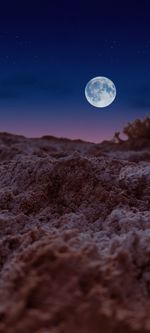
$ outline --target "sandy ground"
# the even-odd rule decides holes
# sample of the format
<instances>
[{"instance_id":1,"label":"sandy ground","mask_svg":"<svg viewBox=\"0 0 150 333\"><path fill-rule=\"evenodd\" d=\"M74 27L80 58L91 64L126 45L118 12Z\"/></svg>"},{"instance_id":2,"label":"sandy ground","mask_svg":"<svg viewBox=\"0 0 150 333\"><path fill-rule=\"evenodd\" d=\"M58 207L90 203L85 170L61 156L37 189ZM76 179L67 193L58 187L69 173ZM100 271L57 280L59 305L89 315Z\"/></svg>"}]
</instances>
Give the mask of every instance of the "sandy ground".
<instances>
[{"instance_id":1,"label":"sandy ground","mask_svg":"<svg viewBox=\"0 0 150 333\"><path fill-rule=\"evenodd\" d=\"M0 333L123 333L143 333L150 332L150 148L135 149L133 146L128 149L122 145L118 145L106 143L99 145L50 137L46 137L39 139L30 139L1 132L0 137Z\"/></svg>"}]
</instances>

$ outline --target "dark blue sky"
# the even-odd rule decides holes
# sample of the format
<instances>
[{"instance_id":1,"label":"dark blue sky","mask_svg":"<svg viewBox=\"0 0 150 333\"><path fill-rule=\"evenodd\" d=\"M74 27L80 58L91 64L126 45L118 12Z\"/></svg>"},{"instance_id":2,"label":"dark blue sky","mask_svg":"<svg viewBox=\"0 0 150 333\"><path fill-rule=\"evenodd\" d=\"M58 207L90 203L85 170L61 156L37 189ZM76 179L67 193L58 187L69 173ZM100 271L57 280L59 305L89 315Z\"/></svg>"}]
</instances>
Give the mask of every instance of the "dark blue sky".
<instances>
[{"instance_id":1,"label":"dark blue sky","mask_svg":"<svg viewBox=\"0 0 150 333\"><path fill-rule=\"evenodd\" d=\"M49 1L45 0L29 1L6 0L0 6L0 131L7 131L32 136L37 136L48 134L88 140L97 142L105 138L111 138L115 130L121 129L125 123L137 117L143 117L150 114L150 4L148 0L136 1L78 1L74 2L68 1ZM94 108L87 103L84 94L84 89L87 82L92 78L100 75L112 79L117 89L117 98L111 106L101 109Z\"/></svg>"}]
</instances>

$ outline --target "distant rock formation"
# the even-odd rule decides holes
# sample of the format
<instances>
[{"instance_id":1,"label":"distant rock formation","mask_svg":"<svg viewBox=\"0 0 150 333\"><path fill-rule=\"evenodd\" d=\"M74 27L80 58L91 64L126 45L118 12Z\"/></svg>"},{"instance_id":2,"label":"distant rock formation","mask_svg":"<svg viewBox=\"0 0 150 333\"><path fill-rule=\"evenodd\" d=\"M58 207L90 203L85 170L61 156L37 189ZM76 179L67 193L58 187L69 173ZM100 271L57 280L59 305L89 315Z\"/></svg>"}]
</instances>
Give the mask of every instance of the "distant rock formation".
<instances>
[{"instance_id":1,"label":"distant rock formation","mask_svg":"<svg viewBox=\"0 0 150 333\"><path fill-rule=\"evenodd\" d=\"M150 117L147 117L142 120L141 119L137 119L131 123L128 123L128 125L124 127L123 131L126 136L127 134L128 139L130 140L145 139L150 140Z\"/></svg>"},{"instance_id":2,"label":"distant rock formation","mask_svg":"<svg viewBox=\"0 0 150 333\"><path fill-rule=\"evenodd\" d=\"M135 147L139 148L143 148L145 144L150 145L150 117L146 117L142 120L143 119L137 119L135 120L131 123L129 123L124 127L123 132L127 137L127 141L121 139L120 136L120 132L115 132L114 135L113 142L118 143L123 143L129 147L129 146L135 148Z\"/></svg>"}]
</instances>

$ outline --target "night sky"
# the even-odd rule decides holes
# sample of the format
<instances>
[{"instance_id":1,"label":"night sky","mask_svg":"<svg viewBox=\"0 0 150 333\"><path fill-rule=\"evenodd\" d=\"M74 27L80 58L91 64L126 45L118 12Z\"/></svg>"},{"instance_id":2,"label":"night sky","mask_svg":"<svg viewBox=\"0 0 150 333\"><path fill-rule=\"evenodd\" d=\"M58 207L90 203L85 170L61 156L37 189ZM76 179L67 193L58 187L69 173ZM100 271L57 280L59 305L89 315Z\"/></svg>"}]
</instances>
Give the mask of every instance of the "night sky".
<instances>
[{"instance_id":1,"label":"night sky","mask_svg":"<svg viewBox=\"0 0 150 333\"><path fill-rule=\"evenodd\" d=\"M61 137L77 138L95 142L112 138L114 131L119 130L128 122L138 117L142 118L146 115L150 115L150 5L149 0L135 1L99 1L52 1L43 0L29 1L4 0L0 5L0 130L18 134L22 134L30 137L46 135L53 135ZM114 102L106 108L101 109L92 107L85 99L84 91L86 83L95 76L106 76L114 82L117 90L117 96Z\"/></svg>"}]
</instances>

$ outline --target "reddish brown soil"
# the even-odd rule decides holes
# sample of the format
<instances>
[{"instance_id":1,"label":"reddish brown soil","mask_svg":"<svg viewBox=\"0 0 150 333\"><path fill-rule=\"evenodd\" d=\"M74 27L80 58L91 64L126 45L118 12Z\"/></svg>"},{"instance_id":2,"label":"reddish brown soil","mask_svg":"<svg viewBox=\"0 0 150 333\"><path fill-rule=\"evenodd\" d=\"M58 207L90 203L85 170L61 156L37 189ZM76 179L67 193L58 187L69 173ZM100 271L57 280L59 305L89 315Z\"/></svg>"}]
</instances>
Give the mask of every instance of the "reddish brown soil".
<instances>
[{"instance_id":1,"label":"reddish brown soil","mask_svg":"<svg viewBox=\"0 0 150 333\"><path fill-rule=\"evenodd\" d=\"M150 332L150 149L129 150L107 143L99 145L50 137L38 139L32 139L1 133L0 138L0 333L123 333L143 333Z\"/></svg>"}]
</instances>

